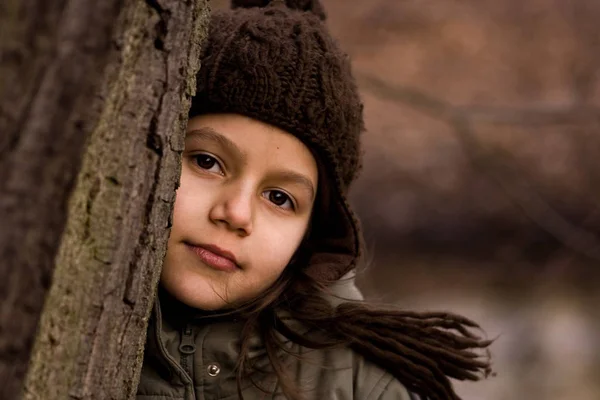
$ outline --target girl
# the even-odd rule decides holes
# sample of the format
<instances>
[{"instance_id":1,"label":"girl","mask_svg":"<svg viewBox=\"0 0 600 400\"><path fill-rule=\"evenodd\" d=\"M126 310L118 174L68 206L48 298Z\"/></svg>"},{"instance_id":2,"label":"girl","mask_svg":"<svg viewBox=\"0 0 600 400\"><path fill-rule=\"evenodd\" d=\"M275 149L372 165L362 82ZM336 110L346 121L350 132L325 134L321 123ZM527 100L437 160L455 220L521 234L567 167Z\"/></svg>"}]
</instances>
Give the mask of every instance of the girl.
<instances>
[{"instance_id":1,"label":"girl","mask_svg":"<svg viewBox=\"0 0 600 400\"><path fill-rule=\"evenodd\" d=\"M428 399L458 399L448 378L475 380L489 372L489 362L477 354L490 344L470 333L477 325L467 319L445 313L422 314L372 307L364 303L351 278L361 253L361 231L345 197L360 167L360 135L363 130L362 106L346 54L341 52L323 24L326 15L317 1L235 0L231 11L213 14L197 80L197 93L192 102L173 221L157 299L149 327L138 399L320 399L409 400L416 394Z\"/></svg>"}]
</instances>

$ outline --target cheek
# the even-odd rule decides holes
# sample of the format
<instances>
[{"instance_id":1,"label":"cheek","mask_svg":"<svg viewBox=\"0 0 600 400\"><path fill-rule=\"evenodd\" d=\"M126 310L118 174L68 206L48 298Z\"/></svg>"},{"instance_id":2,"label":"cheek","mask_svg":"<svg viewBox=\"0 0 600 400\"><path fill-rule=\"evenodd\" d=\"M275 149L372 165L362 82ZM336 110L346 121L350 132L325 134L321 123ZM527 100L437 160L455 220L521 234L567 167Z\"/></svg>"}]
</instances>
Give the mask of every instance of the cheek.
<instances>
[{"instance_id":1,"label":"cheek","mask_svg":"<svg viewBox=\"0 0 600 400\"><path fill-rule=\"evenodd\" d=\"M184 170L181 177L180 186L177 190L173 213L173 221L172 234L188 230L187 226L194 221L199 221L203 214L206 214L206 210L208 206L209 192L200 188L193 184L193 178Z\"/></svg>"},{"instance_id":2,"label":"cheek","mask_svg":"<svg viewBox=\"0 0 600 400\"><path fill-rule=\"evenodd\" d=\"M263 265L265 274L277 277L281 274L292 258L299 246L306 230L306 226L302 225L300 226L295 226L291 229L283 229L275 231L267 238L260 240L262 244L255 254L257 255L256 265Z\"/></svg>"}]
</instances>

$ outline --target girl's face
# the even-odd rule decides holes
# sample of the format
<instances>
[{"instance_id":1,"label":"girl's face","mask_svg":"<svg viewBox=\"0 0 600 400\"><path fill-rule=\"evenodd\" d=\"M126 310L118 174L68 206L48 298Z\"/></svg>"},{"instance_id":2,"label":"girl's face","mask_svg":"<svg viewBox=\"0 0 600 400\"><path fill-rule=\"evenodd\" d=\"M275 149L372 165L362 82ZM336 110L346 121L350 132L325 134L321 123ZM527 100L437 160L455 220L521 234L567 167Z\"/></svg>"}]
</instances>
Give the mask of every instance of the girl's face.
<instances>
[{"instance_id":1,"label":"girl's face","mask_svg":"<svg viewBox=\"0 0 600 400\"><path fill-rule=\"evenodd\" d=\"M299 246L307 229L316 194L318 174L316 162L308 148L294 136L273 126L240 115L221 114L199 116L189 120L182 163L181 183L178 190L174 210L173 223L160 282L170 294L189 306L206 310L230 308L253 298L269 287L280 275Z\"/></svg>"}]
</instances>

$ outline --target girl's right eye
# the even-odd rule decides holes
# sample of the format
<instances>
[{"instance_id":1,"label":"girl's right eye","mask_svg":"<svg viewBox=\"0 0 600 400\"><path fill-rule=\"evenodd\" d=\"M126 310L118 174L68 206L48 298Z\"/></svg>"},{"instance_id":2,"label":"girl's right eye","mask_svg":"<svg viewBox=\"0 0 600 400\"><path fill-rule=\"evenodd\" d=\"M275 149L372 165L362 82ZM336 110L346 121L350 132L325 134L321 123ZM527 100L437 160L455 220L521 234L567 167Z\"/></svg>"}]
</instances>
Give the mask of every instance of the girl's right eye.
<instances>
[{"instance_id":1,"label":"girl's right eye","mask_svg":"<svg viewBox=\"0 0 600 400\"><path fill-rule=\"evenodd\" d=\"M198 167L205 170L209 172L216 173L222 175L223 171L219 162L216 158L208 154L203 153L193 156L194 161Z\"/></svg>"}]
</instances>

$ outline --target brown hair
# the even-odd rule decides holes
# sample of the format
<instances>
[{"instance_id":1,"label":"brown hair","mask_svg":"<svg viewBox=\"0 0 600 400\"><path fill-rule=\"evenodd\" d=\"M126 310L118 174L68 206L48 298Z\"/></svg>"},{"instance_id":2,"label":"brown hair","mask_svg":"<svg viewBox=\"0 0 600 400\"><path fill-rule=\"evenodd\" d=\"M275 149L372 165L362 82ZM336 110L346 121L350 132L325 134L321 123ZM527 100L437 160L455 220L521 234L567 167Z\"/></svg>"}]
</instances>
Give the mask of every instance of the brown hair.
<instances>
[{"instance_id":1,"label":"brown hair","mask_svg":"<svg viewBox=\"0 0 600 400\"><path fill-rule=\"evenodd\" d=\"M420 313L390 309L375 308L364 302L346 302L334 308L326 298L328 289L298 268L290 265L275 284L259 298L242 311L247 321L242 332L240 355L238 361L238 394L242 399L241 382L253 372L253 360L248 357L249 340L256 334L260 335L273 370L284 393L291 400L302 400L299 389L291 377L286 374L281 354L286 354L280 334L296 343L309 348L316 349L338 346L348 346L359 354L390 372L411 391L431 400L460 400L459 396L455 393L449 378L461 380L477 380L482 376L488 376L491 371L489 357L482 359L479 350L487 348L492 341L479 339L471 330L479 325L468 319L451 313ZM312 331L311 337L302 335L291 328L281 316L284 313Z\"/></svg>"}]
</instances>

